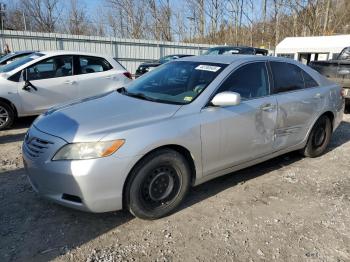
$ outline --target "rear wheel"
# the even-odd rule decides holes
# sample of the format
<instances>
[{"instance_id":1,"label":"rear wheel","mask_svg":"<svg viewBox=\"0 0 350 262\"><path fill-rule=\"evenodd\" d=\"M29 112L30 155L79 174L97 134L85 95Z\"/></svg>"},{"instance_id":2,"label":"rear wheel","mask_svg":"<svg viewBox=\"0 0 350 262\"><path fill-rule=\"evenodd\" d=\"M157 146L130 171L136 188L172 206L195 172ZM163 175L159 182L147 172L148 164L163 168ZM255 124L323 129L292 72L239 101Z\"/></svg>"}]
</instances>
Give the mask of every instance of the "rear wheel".
<instances>
[{"instance_id":1,"label":"rear wheel","mask_svg":"<svg viewBox=\"0 0 350 262\"><path fill-rule=\"evenodd\" d=\"M3 130L10 127L13 123L15 118L15 113L12 107L8 104L4 102L0 101L0 130Z\"/></svg>"},{"instance_id":2,"label":"rear wheel","mask_svg":"<svg viewBox=\"0 0 350 262\"><path fill-rule=\"evenodd\" d=\"M325 151L329 143L331 137L332 131L332 126L331 121L328 117L324 115L319 118L312 129L306 146L303 153L305 157L317 157L323 154Z\"/></svg>"},{"instance_id":3,"label":"rear wheel","mask_svg":"<svg viewBox=\"0 0 350 262\"><path fill-rule=\"evenodd\" d=\"M144 219L156 219L167 215L174 211L183 200L190 187L190 168L186 159L179 153L170 149L163 149L150 154L140 161L131 173L131 178L128 183L126 189L126 201L129 211L135 216Z\"/></svg>"}]
</instances>

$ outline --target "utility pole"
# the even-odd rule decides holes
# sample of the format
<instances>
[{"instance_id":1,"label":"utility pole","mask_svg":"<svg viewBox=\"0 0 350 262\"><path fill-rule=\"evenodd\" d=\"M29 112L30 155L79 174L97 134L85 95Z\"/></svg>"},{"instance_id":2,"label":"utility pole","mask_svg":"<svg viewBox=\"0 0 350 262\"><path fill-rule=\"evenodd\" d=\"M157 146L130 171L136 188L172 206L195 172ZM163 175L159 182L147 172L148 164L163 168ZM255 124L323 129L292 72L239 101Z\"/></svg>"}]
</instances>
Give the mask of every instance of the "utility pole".
<instances>
[{"instance_id":1,"label":"utility pole","mask_svg":"<svg viewBox=\"0 0 350 262\"><path fill-rule=\"evenodd\" d=\"M266 23L266 19L267 7L267 0L263 0L263 9L262 7L263 13L263 21L262 36L262 43L261 43L264 47L265 43L264 41L265 39Z\"/></svg>"},{"instance_id":2,"label":"utility pole","mask_svg":"<svg viewBox=\"0 0 350 262\"><path fill-rule=\"evenodd\" d=\"M24 31L27 31L26 19L24 11L22 11L23 21L24 27Z\"/></svg>"},{"instance_id":3,"label":"utility pole","mask_svg":"<svg viewBox=\"0 0 350 262\"><path fill-rule=\"evenodd\" d=\"M0 14L1 30L1 39L2 47L1 51L4 47L4 22L6 6L4 3L0 2Z\"/></svg>"},{"instance_id":4,"label":"utility pole","mask_svg":"<svg viewBox=\"0 0 350 262\"><path fill-rule=\"evenodd\" d=\"M190 16L186 18L188 19L190 23L190 27L189 27L190 29L190 33L189 31L190 35L190 43L192 40L192 29L194 26L195 20L195 16L191 17ZM195 33L194 31L193 34Z\"/></svg>"},{"instance_id":5,"label":"utility pole","mask_svg":"<svg viewBox=\"0 0 350 262\"><path fill-rule=\"evenodd\" d=\"M0 11L1 27L2 32L4 29L4 21L5 15L6 5L1 2L0 3Z\"/></svg>"}]
</instances>

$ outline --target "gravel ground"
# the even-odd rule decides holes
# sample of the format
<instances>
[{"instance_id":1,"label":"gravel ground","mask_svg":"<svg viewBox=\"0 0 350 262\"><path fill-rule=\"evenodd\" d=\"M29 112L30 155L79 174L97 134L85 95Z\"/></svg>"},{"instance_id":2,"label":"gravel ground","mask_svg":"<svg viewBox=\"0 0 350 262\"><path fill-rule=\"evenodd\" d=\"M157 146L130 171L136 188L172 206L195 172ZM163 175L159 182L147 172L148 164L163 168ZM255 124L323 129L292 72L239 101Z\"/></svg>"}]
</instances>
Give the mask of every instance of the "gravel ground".
<instances>
[{"instance_id":1,"label":"gravel ground","mask_svg":"<svg viewBox=\"0 0 350 262\"><path fill-rule=\"evenodd\" d=\"M185 202L176 213L168 217L153 222L136 219L125 211L100 214L93 214L81 212L62 207L42 199L33 192L24 174L20 151L21 142L28 127L33 119L24 119L12 130L0 132L0 261L202 261L350 261L350 134L350 116L347 115L333 137L329 150L324 156L314 159L301 158L297 153L288 154L244 170L214 180L192 189Z\"/></svg>"}]
</instances>

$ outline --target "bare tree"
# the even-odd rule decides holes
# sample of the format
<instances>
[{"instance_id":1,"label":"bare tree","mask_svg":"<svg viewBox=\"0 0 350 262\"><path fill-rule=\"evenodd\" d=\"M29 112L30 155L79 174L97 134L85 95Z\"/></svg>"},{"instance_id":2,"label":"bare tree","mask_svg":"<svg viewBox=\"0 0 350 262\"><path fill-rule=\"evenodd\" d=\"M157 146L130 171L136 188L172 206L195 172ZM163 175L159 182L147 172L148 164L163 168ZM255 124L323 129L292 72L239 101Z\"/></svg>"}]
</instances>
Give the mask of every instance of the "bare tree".
<instances>
[{"instance_id":1,"label":"bare tree","mask_svg":"<svg viewBox=\"0 0 350 262\"><path fill-rule=\"evenodd\" d=\"M283 2L283 0L273 0L273 7L274 7L273 11L274 25L275 36L274 43L275 47L279 42L280 38L280 13Z\"/></svg>"},{"instance_id":2,"label":"bare tree","mask_svg":"<svg viewBox=\"0 0 350 262\"><path fill-rule=\"evenodd\" d=\"M146 8L147 4L146 0L107 0L114 12L110 14L117 17L115 18L122 23L124 21L122 28L121 28L123 36L127 36L133 38L141 38L145 37L147 30L146 31L147 26L146 17Z\"/></svg>"},{"instance_id":3,"label":"bare tree","mask_svg":"<svg viewBox=\"0 0 350 262\"><path fill-rule=\"evenodd\" d=\"M188 34L188 30L189 31L185 22L186 18L186 13L183 7L181 9L174 11L173 12L174 23L173 30L174 37L179 41L187 41Z\"/></svg>"},{"instance_id":4,"label":"bare tree","mask_svg":"<svg viewBox=\"0 0 350 262\"><path fill-rule=\"evenodd\" d=\"M150 33L154 36L156 40L163 40L170 41L172 40L171 29L171 11L170 4L169 0L164 1L148 0L148 5L150 12L151 17L152 19L151 23L153 28Z\"/></svg>"},{"instance_id":5,"label":"bare tree","mask_svg":"<svg viewBox=\"0 0 350 262\"><path fill-rule=\"evenodd\" d=\"M205 31L206 21L205 16L206 18L206 9L205 11L206 6L205 5L207 0L188 0L190 1L186 1L189 14L189 18L191 22L194 22L193 31L198 34L198 38L203 38L205 35Z\"/></svg>"},{"instance_id":6,"label":"bare tree","mask_svg":"<svg viewBox=\"0 0 350 262\"><path fill-rule=\"evenodd\" d=\"M263 22L262 29L262 37L261 44L264 45L265 43L265 37L264 37L266 29L266 25L267 11L267 0L263 0L262 9L262 18L263 20L262 24Z\"/></svg>"},{"instance_id":7,"label":"bare tree","mask_svg":"<svg viewBox=\"0 0 350 262\"><path fill-rule=\"evenodd\" d=\"M81 35L85 34L85 35L89 33L88 19L87 18L86 8L83 6L81 4L78 0L70 0L70 7L68 19L67 23L68 25L68 32L72 34Z\"/></svg>"},{"instance_id":8,"label":"bare tree","mask_svg":"<svg viewBox=\"0 0 350 262\"><path fill-rule=\"evenodd\" d=\"M8 0L8 9L6 15L5 28L19 30L23 29L46 32L66 32L74 34L89 34L130 38L141 38L171 41L175 39L188 42L245 45L258 45L275 46L286 36L301 36L350 33L350 0L264 0L260 1L252 0L179 0L175 1L165 0L102 0L104 4L97 6L98 10L88 13L81 0ZM184 1L182 6L178 1Z\"/></svg>"},{"instance_id":9,"label":"bare tree","mask_svg":"<svg viewBox=\"0 0 350 262\"><path fill-rule=\"evenodd\" d=\"M59 19L61 13L58 7L60 0L21 0L22 9L26 16L31 18L30 24L31 22L32 24L31 28L37 31L46 32L54 32L57 28L57 23Z\"/></svg>"}]
</instances>

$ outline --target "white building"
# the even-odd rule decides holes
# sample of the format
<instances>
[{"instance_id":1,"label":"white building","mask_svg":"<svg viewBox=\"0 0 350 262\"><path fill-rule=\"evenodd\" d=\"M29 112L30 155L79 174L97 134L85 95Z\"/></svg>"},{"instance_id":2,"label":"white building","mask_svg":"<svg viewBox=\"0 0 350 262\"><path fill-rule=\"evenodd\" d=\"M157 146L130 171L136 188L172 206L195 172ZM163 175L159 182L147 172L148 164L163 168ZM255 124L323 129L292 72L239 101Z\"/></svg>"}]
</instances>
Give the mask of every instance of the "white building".
<instances>
[{"instance_id":1,"label":"white building","mask_svg":"<svg viewBox=\"0 0 350 262\"><path fill-rule=\"evenodd\" d=\"M287 37L277 45L275 51L275 55L278 56L290 58L300 61L305 64L307 64L311 61L318 60L322 60L335 59L342 49L350 45L350 35L335 35L333 36L325 36L303 37Z\"/></svg>"}]
</instances>

